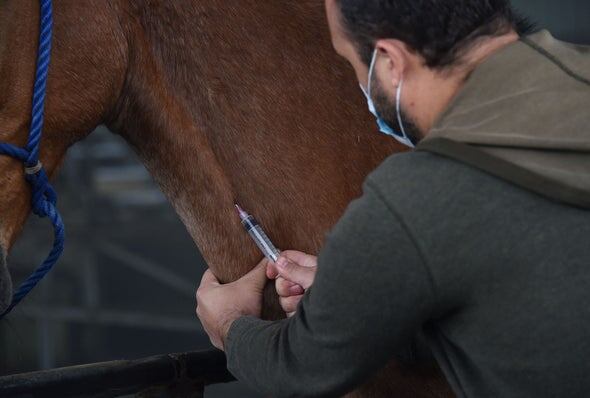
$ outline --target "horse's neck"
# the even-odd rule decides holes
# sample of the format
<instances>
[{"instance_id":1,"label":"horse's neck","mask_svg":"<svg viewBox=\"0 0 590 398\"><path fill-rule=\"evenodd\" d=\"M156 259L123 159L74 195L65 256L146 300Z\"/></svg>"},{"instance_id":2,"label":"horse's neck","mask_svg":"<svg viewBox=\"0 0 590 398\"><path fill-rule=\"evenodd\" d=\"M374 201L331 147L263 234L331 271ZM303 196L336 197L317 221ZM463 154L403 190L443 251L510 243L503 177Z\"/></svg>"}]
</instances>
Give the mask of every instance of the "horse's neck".
<instances>
[{"instance_id":1,"label":"horse's neck","mask_svg":"<svg viewBox=\"0 0 590 398\"><path fill-rule=\"evenodd\" d=\"M236 200L259 218L279 246L315 252L319 249L325 232L337 218L348 201L358 194L363 177L393 148L373 135L352 80L332 54L323 18L323 2L250 2L239 7L214 7L204 2L183 9L179 2L165 2L159 8L147 7L133 10L137 18L129 25L129 35L133 38L129 73L117 120L111 126L132 143L175 207L211 267L227 280L238 276L260 255L241 229L232 208Z\"/></svg>"},{"instance_id":2,"label":"horse's neck","mask_svg":"<svg viewBox=\"0 0 590 398\"><path fill-rule=\"evenodd\" d=\"M177 96L174 89L154 70L148 70L151 61L146 61L145 70L130 77L119 117L110 127L120 132L137 151L141 159L167 196L200 249L208 263L222 277L229 280L240 275L241 270L231 267L232 254L238 245L246 245L243 235L236 233L239 227L232 204L237 200L236 192L224 169L217 159L206 136L199 127L189 105ZM230 241L221 238L229 235L235 238ZM218 242L225 242L228 246L222 247Z\"/></svg>"}]
</instances>

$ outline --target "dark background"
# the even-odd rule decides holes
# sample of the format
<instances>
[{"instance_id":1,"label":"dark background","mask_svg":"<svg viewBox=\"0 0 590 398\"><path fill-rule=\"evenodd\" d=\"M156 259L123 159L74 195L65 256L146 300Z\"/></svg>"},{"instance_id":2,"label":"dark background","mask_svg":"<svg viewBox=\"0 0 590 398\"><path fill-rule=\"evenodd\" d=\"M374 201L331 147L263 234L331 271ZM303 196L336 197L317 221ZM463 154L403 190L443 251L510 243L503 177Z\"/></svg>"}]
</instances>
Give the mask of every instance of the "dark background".
<instances>
[{"instance_id":1,"label":"dark background","mask_svg":"<svg viewBox=\"0 0 590 398\"><path fill-rule=\"evenodd\" d=\"M53 271L8 318L0 323L0 375L121 358L132 359L156 354L209 348L208 340L194 314L194 290L205 267L196 247L173 211L136 157L120 138L100 127L90 138L72 148L56 185L61 198L59 205L65 220L68 236L64 255ZM514 5L541 27L547 27L559 38L579 43L590 43L590 1L514 0ZM17 285L41 262L49 249L51 234L49 223L31 218L22 237L10 255L9 262L14 280ZM209 387L207 397L257 397L238 382L229 385Z\"/></svg>"}]
</instances>

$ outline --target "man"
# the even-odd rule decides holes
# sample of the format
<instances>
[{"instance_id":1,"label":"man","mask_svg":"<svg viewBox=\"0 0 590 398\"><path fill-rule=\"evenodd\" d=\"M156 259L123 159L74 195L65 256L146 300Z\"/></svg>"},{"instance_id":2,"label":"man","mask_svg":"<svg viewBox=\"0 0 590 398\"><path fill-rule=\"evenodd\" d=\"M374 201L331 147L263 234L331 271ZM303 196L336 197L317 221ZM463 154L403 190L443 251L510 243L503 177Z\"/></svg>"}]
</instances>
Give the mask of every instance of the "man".
<instances>
[{"instance_id":1,"label":"man","mask_svg":"<svg viewBox=\"0 0 590 398\"><path fill-rule=\"evenodd\" d=\"M197 293L199 315L214 344L227 352L228 366L237 378L272 396L338 396L354 388L408 346L417 335L422 335L456 394L462 397L583 397L590 391L590 338L590 88L590 48L558 42L545 32L519 37L523 27L506 0L326 0L327 15L335 50L350 62L383 132L418 150L390 157L366 179L363 196L351 204L331 233L315 265L315 257L297 252L285 252L276 265L263 262L238 282L221 286L208 271ZM293 316L277 322L259 320L262 287L267 277L275 278L282 305Z\"/></svg>"}]
</instances>

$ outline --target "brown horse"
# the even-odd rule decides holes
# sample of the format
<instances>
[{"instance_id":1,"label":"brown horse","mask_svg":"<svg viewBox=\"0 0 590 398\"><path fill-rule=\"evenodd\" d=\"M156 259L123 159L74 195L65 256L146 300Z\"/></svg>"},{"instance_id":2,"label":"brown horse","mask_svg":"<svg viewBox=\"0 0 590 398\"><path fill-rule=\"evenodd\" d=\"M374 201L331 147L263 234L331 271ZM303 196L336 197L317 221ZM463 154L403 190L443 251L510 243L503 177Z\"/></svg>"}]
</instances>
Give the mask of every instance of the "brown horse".
<instances>
[{"instance_id":1,"label":"brown horse","mask_svg":"<svg viewBox=\"0 0 590 398\"><path fill-rule=\"evenodd\" d=\"M325 232L335 223L349 201L360 194L362 179L387 156L401 149L392 140L378 134L350 69L332 52L325 20L322 0L177 0L54 0L55 27L41 159L49 175L55 174L69 146L83 138L99 124L105 124L132 145L174 206L213 272L223 281L234 280L245 273L262 257L236 220L233 205L236 201L258 217L278 246L316 253L322 245ZM0 141L21 145L26 143L38 31L39 4L37 0L3 0L0 4ZM1 259L0 287L6 302L10 292L4 254L12 246L30 210L29 189L24 181L22 165L8 157L0 157L0 233ZM434 366L423 369L401 367L393 361L377 378L359 390L355 396L433 397L450 395L448 387ZM279 314L271 285L267 291L267 316Z\"/></svg>"}]
</instances>

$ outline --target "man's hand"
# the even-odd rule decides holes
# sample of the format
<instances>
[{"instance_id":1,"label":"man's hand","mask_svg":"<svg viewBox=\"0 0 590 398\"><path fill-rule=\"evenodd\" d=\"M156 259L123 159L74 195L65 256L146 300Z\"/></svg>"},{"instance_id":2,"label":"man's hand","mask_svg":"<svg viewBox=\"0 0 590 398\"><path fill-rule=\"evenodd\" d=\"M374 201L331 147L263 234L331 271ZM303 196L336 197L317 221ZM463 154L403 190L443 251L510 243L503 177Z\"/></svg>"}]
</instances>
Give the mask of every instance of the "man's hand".
<instances>
[{"instance_id":1,"label":"man's hand","mask_svg":"<svg viewBox=\"0 0 590 398\"><path fill-rule=\"evenodd\" d=\"M296 251L283 251L276 263L268 263L267 272L268 279L276 279L275 285L279 298L282 309L286 312L288 317L294 314L298 304L302 297L305 290L313 284L317 268L317 257Z\"/></svg>"},{"instance_id":2,"label":"man's hand","mask_svg":"<svg viewBox=\"0 0 590 398\"><path fill-rule=\"evenodd\" d=\"M210 270L206 271L202 278L201 283L196 293L197 303L196 313L200 320L213 345L217 348L223 350L228 331L233 321L242 316L249 315L260 317L261 311L263 289L267 280L265 273L268 261L264 258L254 269L237 281L222 286Z\"/></svg>"}]
</instances>

